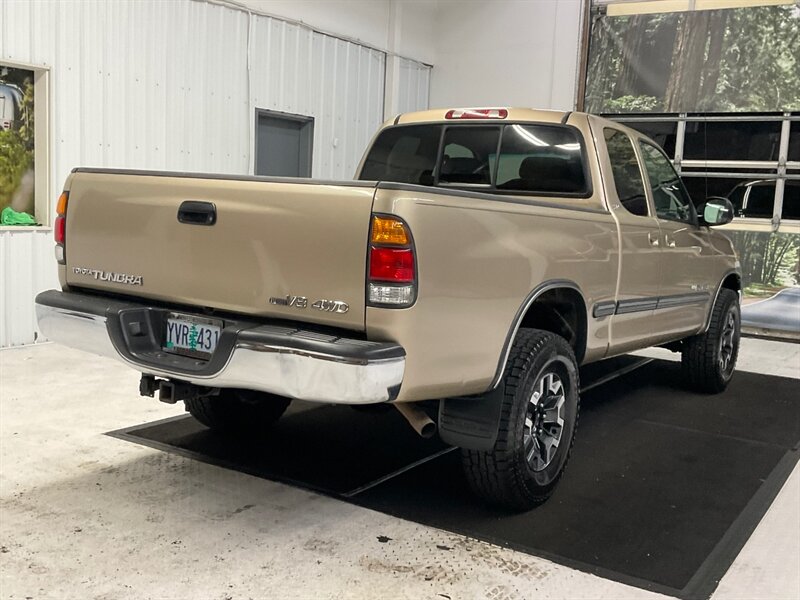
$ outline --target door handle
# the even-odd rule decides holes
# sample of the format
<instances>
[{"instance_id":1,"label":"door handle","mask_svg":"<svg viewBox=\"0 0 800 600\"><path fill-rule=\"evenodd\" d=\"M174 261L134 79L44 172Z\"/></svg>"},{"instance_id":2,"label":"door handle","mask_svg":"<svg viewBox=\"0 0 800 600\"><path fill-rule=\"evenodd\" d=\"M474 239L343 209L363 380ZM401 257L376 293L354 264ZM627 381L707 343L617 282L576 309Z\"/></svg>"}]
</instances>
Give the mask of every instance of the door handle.
<instances>
[{"instance_id":1,"label":"door handle","mask_svg":"<svg viewBox=\"0 0 800 600\"><path fill-rule=\"evenodd\" d=\"M215 224L216 220L216 208L214 204L210 202L198 201L185 201L180 204L177 216L179 222L186 224L190 224L210 226Z\"/></svg>"},{"instance_id":2,"label":"door handle","mask_svg":"<svg viewBox=\"0 0 800 600\"><path fill-rule=\"evenodd\" d=\"M658 247L659 245L659 238L658 234L653 234L652 232L648 232L648 240L651 246Z\"/></svg>"},{"instance_id":3,"label":"door handle","mask_svg":"<svg viewBox=\"0 0 800 600\"><path fill-rule=\"evenodd\" d=\"M671 248L672 248L676 247L676 243L675 240L668 235L666 235L665 238L666 245Z\"/></svg>"}]
</instances>

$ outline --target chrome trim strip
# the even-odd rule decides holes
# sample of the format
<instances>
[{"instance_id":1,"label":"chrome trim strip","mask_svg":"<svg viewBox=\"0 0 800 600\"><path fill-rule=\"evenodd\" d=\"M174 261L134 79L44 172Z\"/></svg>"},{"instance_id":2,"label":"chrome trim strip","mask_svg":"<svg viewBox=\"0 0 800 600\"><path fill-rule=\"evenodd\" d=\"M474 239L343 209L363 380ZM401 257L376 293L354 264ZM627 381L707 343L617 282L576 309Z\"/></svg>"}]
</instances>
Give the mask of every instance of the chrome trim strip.
<instances>
[{"instance_id":1,"label":"chrome trim strip","mask_svg":"<svg viewBox=\"0 0 800 600\"><path fill-rule=\"evenodd\" d=\"M362 361L341 359L334 354L306 351L269 344L247 343L237 344L225 366L217 373L204 376L174 372L139 364L123 356L114 346L108 333L106 317L37 303L36 309L40 330L49 339L77 349L118 360L138 371L159 377L175 379L210 387L251 389L304 400L348 404L367 404L395 400L404 376L405 358Z\"/></svg>"},{"instance_id":2,"label":"chrome trim strip","mask_svg":"<svg viewBox=\"0 0 800 600\"><path fill-rule=\"evenodd\" d=\"M669 308L680 306L695 304L703 304L707 302L710 296L709 292L697 292L695 293L691 293L660 297L658 299L658 303L656 309Z\"/></svg>"},{"instance_id":3,"label":"chrome trim strip","mask_svg":"<svg viewBox=\"0 0 800 600\"><path fill-rule=\"evenodd\" d=\"M609 301L607 302L600 302L595 305L592 314L594 318L600 318L612 315L616 313L617 307L617 301Z\"/></svg>"},{"instance_id":4,"label":"chrome trim strip","mask_svg":"<svg viewBox=\"0 0 800 600\"><path fill-rule=\"evenodd\" d=\"M694 292L690 293L659 297L653 297L622 300L617 303L611 302L600 302L593 307L593 318L600 318L615 314L620 315L653 310L664 309L693 304L705 304L711 295L707 292Z\"/></svg>"},{"instance_id":5,"label":"chrome trim strip","mask_svg":"<svg viewBox=\"0 0 800 600\"><path fill-rule=\"evenodd\" d=\"M623 300L618 302L617 309L615 314L619 315L653 310L657 307L658 299L657 297L654 298Z\"/></svg>"}]
</instances>

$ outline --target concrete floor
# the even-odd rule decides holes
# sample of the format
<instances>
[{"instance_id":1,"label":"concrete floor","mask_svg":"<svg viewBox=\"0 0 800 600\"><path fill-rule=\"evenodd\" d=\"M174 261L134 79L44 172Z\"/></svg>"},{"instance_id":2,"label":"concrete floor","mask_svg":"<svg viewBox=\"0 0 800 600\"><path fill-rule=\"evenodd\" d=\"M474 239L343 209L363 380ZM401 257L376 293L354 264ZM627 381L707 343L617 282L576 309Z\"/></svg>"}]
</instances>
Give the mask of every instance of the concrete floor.
<instances>
[{"instance_id":1,"label":"concrete floor","mask_svg":"<svg viewBox=\"0 0 800 600\"><path fill-rule=\"evenodd\" d=\"M552 562L388 516L285 485L263 480L105 436L103 432L179 414L183 408L137 397L138 374L115 362L50 344L0 351L0 597L4 599L51 598L414 598L487 598L491 600L533 598L657 598L654 594L564 567ZM800 598L800 468L796 467L781 493L721 583L713 598ZM745 339L740 364L743 369L800 378L800 345ZM389 542L380 543L377 536L389 536Z\"/></svg>"}]
</instances>

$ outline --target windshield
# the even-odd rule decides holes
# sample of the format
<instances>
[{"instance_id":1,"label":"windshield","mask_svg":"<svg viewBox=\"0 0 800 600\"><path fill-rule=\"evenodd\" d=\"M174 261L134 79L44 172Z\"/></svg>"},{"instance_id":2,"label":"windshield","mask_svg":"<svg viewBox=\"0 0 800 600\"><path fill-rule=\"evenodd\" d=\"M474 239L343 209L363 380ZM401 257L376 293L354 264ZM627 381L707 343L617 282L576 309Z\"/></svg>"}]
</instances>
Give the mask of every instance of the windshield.
<instances>
[{"instance_id":1,"label":"windshield","mask_svg":"<svg viewBox=\"0 0 800 600\"><path fill-rule=\"evenodd\" d=\"M381 133L367 154L359 179L467 189L504 193L586 197L590 191L584 166L582 140L574 127L540 124L461 124L455 125L423 124L391 127Z\"/></svg>"}]
</instances>

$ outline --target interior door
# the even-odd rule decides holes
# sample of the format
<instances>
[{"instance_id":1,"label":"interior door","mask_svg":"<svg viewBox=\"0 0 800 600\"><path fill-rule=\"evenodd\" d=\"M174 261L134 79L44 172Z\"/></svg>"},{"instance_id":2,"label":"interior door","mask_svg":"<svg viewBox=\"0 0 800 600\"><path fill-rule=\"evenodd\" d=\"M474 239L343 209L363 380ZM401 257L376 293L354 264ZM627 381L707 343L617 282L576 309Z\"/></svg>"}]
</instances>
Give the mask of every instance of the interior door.
<instances>
[{"instance_id":1,"label":"interior door","mask_svg":"<svg viewBox=\"0 0 800 600\"><path fill-rule=\"evenodd\" d=\"M260 112L257 118L255 175L297 177L311 177L311 167L313 132L313 118L296 115L287 115L269 112Z\"/></svg>"},{"instance_id":2,"label":"interior door","mask_svg":"<svg viewBox=\"0 0 800 600\"><path fill-rule=\"evenodd\" d=\"M662 271L658 303L655 312L655 327L670 339L695 332L704 325L716 283L709 281L707 275L713 255L713 250L708 238L707 228L699 226L696 210L682 182L668 159L658 147L644 140L640 140L641 154L648 181L650 194L661 233Z\"/></svg>"}]
</instances>

